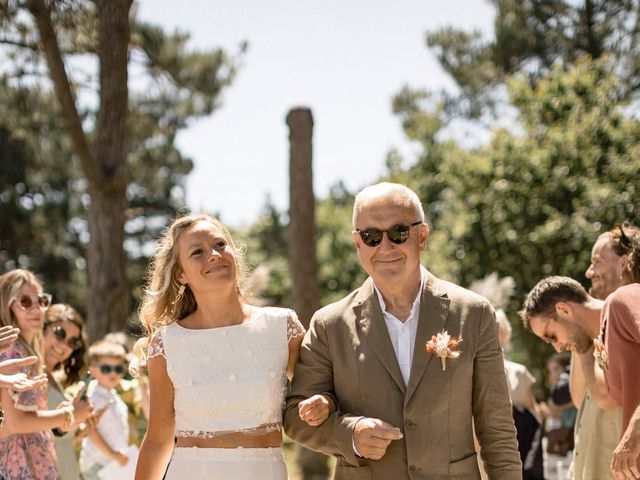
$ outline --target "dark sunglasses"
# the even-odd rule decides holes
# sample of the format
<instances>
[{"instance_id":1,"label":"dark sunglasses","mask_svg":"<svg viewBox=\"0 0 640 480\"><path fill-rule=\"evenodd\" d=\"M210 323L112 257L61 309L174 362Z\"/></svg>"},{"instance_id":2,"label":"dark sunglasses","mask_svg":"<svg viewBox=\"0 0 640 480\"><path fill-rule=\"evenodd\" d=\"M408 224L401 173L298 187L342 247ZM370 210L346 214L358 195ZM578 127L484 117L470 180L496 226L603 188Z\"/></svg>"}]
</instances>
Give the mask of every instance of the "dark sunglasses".
<instances>
[{"instance_id":1,"label":"dark sunglasses","mask_svg":"<svg viewBox=\"0 0 640 480\"><path fill-rule=\"evenodd\" d=\"M42 310L46 310L50 305L52 300L52 296L47 293L39 293L36 297L32 297L28 295L24 294L19 296L16 300L23 309L28 310L35 306L36 306Z\"/></svg>"},{"instance_id":2,"label":"dark sunglasses","mask_svg":"<svg viewBox=\"0 0 640 480\"><path fill-rule=\"evenodd\" d=\"M67 339L67 333L62 326L59 325L52 327L52 332L57 340L66 343L72 350L76 350L82 347L83 345L82 339L79 337L71 337Z\"/></svg>"},{"instance_id":3,"label":"dark sunglasses","mask_svg":"<svg viewBox=\"0 0 640 480\"><path fill-rule=\"evenodd\" d=\"M377 228L368 228L363 230L357 229L356 230L365 244L370 247L375 247L381 243L384 233L386 233L390 241L396 244L402 244L410 237L410 229L415 226L422 224L424 222L419 221L409 225L398 224L386 230L382 230Z\"/></svg>"},{"instance_id":4,"label":"dark sunglasses","mask_svg":"<svg viewBox=\"0 0 640 480\"><path fill-rule=\"evenodd\" d=\"M111 365L103 364L98 366L99 369L102 374L109 374L113 372L122 375L124 374L126 370L124 365Z\"/></svg>"}]
</instances>

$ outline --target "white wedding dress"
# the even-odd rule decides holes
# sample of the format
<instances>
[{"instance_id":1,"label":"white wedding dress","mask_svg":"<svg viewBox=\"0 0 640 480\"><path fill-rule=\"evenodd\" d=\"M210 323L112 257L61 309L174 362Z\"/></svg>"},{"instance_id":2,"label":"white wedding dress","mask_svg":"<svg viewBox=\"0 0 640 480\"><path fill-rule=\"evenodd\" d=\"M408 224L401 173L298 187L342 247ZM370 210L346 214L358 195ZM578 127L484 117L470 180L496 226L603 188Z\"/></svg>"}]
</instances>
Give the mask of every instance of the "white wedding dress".
<instances>
[{"instance_id":1,"label":"white wedding dress","mask_svg":"<svg viewBox=\"0 0 640 480\"><path fill-rule=\"evenodd\" d=\"M221 435L236 432L261 434L281 429L283 403L286 386L286 370L288 359L288 341L305 332L293 310L269 307L254 309L250 317L242 324L208 329L187 329L175 323L163 327L154 334L149 347L149 359L162 354L166 361L168 374L174 386L175 435L181 437L214 438ZM281 448L190 448L174 448L166 479L182 479L286 480L287 473Z\"/></svg>"}]
</instances>

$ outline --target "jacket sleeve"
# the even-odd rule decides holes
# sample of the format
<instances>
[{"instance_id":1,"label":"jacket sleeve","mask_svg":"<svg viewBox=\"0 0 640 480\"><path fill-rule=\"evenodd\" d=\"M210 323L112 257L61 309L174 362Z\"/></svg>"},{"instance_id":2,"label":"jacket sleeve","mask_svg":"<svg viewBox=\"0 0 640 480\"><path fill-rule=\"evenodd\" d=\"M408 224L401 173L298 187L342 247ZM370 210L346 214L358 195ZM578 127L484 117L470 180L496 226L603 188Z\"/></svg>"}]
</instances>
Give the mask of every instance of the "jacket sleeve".
<instances>
[{"instance_id":1,"label":"jacket sleeve","mask_svg":"<svg viewBox=\"0 0 640 480\"><path fill-rule=\"evenodd\" d=\"M284 429L289 437L310 449L334 456L354 465L359 465L352 447L352 433L355 424L360 417L341 412L338 404L337 410L326 419L324 423L316 427L310 426L299 417L298 410L298 403L316 394L334 391L333 378L333 363L327 339L326 326L318 311L311 320L310 326L301 346L300 356L296 366L290 391L287 397L284 414Z\"/></svg>"},{"instance_id":2,"label":"jacket sleeve","mask_svg":"<svg viewBox=\"0 0 640 480\"><path fill-rule=\"evenodd\" d=\"M498 339L498 328L493 310L488 304L483 304L479 327L477 352L474 362L473 387L473 411L475 430L481 448L480 452L489 479L522 480L522 467L520 459L504 367L502 351Z\"/></svg>"}]
</instances>

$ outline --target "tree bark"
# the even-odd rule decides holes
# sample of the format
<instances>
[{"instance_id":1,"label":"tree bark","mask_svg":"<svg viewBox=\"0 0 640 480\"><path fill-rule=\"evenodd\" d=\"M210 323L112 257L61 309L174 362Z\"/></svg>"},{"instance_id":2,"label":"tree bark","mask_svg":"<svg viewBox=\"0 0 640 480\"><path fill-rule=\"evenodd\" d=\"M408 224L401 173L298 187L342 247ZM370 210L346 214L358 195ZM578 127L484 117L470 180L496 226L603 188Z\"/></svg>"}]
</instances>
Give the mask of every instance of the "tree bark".
<instances>
[{"instance_id":1,"label":"tree bark","mask_svg":"<svg viewBox=\"0 0 640 480\"><path fill-rule=\"evenodd\" d=\"M289 248L288 254L292 280L292 306L307 329L312 315L320 306L320 293L316 249L315 204L315 198L313 190L312 159L312 138L313 120L311 112L308 108L297 108L291 110L287 116L286 121L290 129L290 173ZM304 480L327 479L329 472L326 456L300 446L298 452L297 461L302 471Z\"/></svg>"},{"instance_id":2,"label":"tree bark","mask_svg":"<svg viewBox=\"0 0 640 480\"><path fill-rule=\"evenodd\" d=\"M289 241L289 262L292 278L292 304L304 326L308 328L311 317L320 306L320 292L318 282L318 271L316 253L315 201L313 190L312 165L312 135L313 121L311 111L306 108L298 108L290 111L286 119L290 132L290 178Z\"/></svg>"},{"instance_id":3,"label":"tree bark","mask_svg":"<svg viewBox=\"0 0 640 480\"><path fill-rule=\"evenodd\" d=\"M90 238L87 254L87 269L89 284L89 296L87 303L89 335L92 341L111 331L123 329L126 325L129 311L129 292L127 283L123 242L125 213L127 204L126 191L128 179L128 164L127 160L128 144L128 88L127 84L128 50L130 36L129 15L132 0L99 0L95 1L98 17L98 47L100 86L100 103L95 132L95 144L93 150L83 128L52 22L50 10L44 0L29 0L28 6L36 22L52 79L75 151L87 180L90 199L88 218Z\"/></svg>"}]
</instances>

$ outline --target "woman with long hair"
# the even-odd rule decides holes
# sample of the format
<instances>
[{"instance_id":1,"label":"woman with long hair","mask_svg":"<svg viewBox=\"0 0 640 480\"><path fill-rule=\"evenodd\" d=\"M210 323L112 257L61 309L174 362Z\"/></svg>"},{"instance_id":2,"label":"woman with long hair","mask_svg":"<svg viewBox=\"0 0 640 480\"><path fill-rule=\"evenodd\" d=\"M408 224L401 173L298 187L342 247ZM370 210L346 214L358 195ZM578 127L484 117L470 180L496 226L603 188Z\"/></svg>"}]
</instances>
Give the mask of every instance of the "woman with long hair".
<instances>
[{"instance_id":1,"label":"woman with long hair","mask_svg":"<svg viewBox=\"0 0 640 480\"><path fill-rule=\"evenodd\" d=\"M5 416L0 433L0 479L54 480L59 478L59 470L51 435L51 429L56 428L67 430L72 428L79 422L84 421L91 411L91 406L81 400L80 395L76 396L70 405L51 410L47 409L46 389L42 387L22 392L0 389L1 407ZM0 355L0 361L27 357L35 355L41 360L34 365L22 368L22 372L31 377L42 372L43 329L45 313L51 302L51 296L43 292L42 285L32 272L22 269L15 269L0 276L0 321L3 327L9 325L20 328L19 337L8 351Z\"/></svg>"},{"instance_id":2,"label":"woman with long hair","mask_svg":"<svg viewBox=\"0 0 640 480\"><path fill-rule=\"evenodd\" d=\"M45 315L44 330L44 357L48 381L48 408L52 410L69 401L64 392L66 388L79 382L85 368L86 341L85 324L81 315L72 307L66 304L54 304L49 307ZM62 480L76 480L80 478L77 459L73 442L78 430L74 429L65 432L58 429L53 429L54 439L54 445L58 461Z\"/></svg>"},{"instance_id":3,"label":"woman with long hair","mask_svg":"<svg viewBox=\"0 0 640 480\"><path fill-rule=\"evenodd\" d=\"M304 331L294 312L288 309L251 306L246 299L246 275L241 251L235 245L227 229L221 222L206 215L189 215L175 220L160 240L150 268L150 274L140 310L140 319L150 338L146 357L141 349L147 339L138 344L136 350L149 375L151 404L148 430L143 441L136 470L136 479L161 479L165 473L167 479L185 478L279 480L287 478L282 449L281 416L287 377L291 377ZM325 420L331 407L329 398L318 394L310 399L304 414L309 423Z\"/></svg>"}]
</instances>

